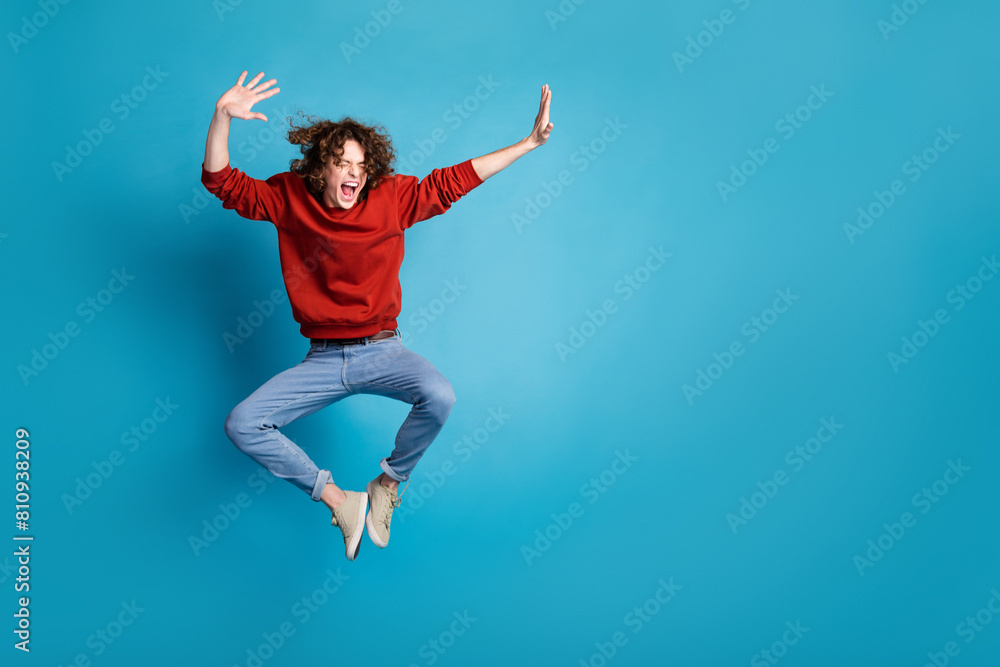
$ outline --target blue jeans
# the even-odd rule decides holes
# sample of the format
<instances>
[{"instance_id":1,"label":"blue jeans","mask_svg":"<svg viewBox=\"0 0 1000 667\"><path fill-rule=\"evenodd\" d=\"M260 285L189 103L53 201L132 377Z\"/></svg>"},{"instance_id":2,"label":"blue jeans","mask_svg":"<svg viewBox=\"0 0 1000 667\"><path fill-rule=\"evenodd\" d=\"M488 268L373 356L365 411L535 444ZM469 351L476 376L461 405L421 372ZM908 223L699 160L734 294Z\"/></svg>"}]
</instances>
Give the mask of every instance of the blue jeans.
<instances>
[{"instance_id":1,"label":"blue jeans","mask_svg":"<svg viewBox=\"0 0 1000 667\"><path fill-rule=\"evenodd\" d=\"M317 502L326 484L333 482L330 471L319 469L303 450L277 430L295 420L315 412L352 394L375 394L403 401L413 406L396 435L394 451L380 462L380 467L391 478L401 482L406 481L424 452L441 430L456 400L451 384L428 360L404 347L397 328L391 338L346 345L313 342L304 360L297 365L273 377L232 410L225 422L226 434L237 447L277 477L286 479L307 492Z\"/></svg>"}]
</instances>

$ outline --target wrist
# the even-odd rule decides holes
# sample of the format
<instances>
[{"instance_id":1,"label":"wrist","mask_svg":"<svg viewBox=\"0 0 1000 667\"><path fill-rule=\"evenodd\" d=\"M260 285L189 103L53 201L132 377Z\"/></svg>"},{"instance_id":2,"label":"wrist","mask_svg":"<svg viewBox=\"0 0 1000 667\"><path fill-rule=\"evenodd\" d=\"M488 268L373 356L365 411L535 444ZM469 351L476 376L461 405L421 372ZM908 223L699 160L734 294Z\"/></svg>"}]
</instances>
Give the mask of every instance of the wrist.
<instances>
[{"instance_id":1,"label":"wrist","mask_svg":"<svg viewBox=\"0 0 1000 667\"><path fill-rule=\"evenodd\" d=\"M530 136L523 138L519 143L522 148L523 148L524 152L529 152L534 149L541 145L532 140L534 139Z\"/></svg>"}]
</instances>

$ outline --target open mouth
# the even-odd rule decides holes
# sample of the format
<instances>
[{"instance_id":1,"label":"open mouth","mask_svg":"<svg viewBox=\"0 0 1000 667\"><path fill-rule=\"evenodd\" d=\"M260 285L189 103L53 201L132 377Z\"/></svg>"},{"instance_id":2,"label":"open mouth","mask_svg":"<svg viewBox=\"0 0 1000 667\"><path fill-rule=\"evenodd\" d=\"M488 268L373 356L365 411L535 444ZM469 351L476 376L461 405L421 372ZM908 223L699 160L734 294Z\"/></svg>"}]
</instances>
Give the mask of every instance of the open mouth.
<instances>
[{"instance_id":1,"label":"open mouth","mask_svg":"<svg viewBox=\"0 0 1000 667\"><path fill-rule=\"evenodd\" d=\"M341 187L341 191L343 196L346 200L352 200L359 188L359 183L355 181L350 181L342 183Z\"/></svg>"}]
</instances>

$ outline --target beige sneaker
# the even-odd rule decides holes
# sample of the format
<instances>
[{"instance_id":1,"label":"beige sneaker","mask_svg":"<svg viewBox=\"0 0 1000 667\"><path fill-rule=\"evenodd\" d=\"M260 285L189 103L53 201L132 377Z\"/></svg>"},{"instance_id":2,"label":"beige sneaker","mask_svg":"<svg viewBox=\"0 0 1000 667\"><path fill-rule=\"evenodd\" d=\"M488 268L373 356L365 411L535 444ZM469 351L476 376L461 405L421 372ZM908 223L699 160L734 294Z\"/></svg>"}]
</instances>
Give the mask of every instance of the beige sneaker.
<instances>
[{"instance_id":1,"label":"beige sneaker","mask_svg":"<svg viewBox=\"0 0 1000 667\"><path fill-rule=\"evenodd\" d=\"M346 548L345 552L348 560L353 561L357 557L363 532L362 524L364 523L368 507L368 494L354 491L345 491L346 500L333 510L333 518L331 524L339 527L343 534Z\"/></svg>"},{"instance_id":2,"label":"beige sneaker","mask_svg":"<svg viewBox=\"0 0 1000 667\"><path fill-rule=\"evenodd\" d=\"M395 491L384 486L376 479L367 484L367 492L371 507L366 520L367 532L372 541L380 548L387 547L390 535L390 525L393 510L400 505L400 498L396 495Z\"/></svg>"}]
</instances>

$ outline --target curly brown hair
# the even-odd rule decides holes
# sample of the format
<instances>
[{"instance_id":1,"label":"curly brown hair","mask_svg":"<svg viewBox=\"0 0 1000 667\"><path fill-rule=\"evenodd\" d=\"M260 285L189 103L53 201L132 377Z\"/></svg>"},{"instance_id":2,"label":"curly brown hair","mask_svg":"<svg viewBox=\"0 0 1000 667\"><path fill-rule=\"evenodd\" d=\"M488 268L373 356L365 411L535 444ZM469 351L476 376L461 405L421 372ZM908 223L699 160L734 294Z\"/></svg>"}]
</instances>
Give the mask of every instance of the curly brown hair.
<instances>
[{"instance_id":1,"label":"curly brown hair","mask_svg":"<svg viewBox=\"0 0 1000 667\"><path fill-rule=\"evenodd\" d=\"M377 188L382 179L394 173L393 164L395 157L392 141L385 128L381 125L367 126L349 117L345 117L336 122L299 113L305 119L297 126L291 117L288 118L290 127L287 138L290 143L300 146L303 157L289 162L291 171L304 179L307 189L320 201L326 184L323 174L324 168L330 158L340 159L343 154L344 142L352 139L358 142L365 152L365 169L368 179L364 188L358 197L359 201L367 195L368 190Z\"/></svg>"}]
</instances>

